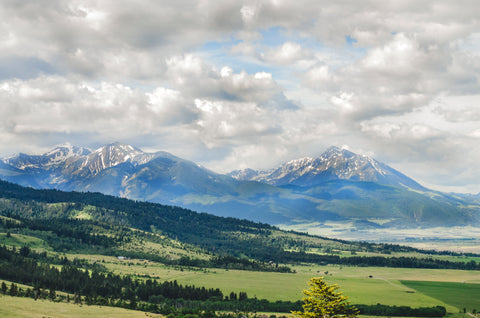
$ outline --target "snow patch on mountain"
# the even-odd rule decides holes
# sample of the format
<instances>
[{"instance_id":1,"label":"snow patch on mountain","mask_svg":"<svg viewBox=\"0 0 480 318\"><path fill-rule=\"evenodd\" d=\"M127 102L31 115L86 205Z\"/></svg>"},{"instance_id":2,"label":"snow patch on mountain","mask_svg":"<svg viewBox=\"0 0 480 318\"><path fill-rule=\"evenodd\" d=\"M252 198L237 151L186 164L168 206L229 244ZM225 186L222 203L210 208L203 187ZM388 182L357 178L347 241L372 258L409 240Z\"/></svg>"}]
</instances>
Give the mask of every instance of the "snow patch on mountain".
<instances>
[{"instance_id":1,"label":"snow patch on mountain","mask_svg":"<svg viewBox=\"0 0 480 318\"><path fill-rule=\"evenodd\" d=\"M128 144L114 143L101 147L93 151L86 148L73 146L67 143L59 146L41 155L27 155L21 153L1 160L6 164L17 169L25 171L49 171L62 170L57 173L63 173L68 172L68 174L84 177L89 175L94 176L106 169L128 162L135 166L146 164L158 155L147 153ZM51 182L56 183L63 179L58 177L52 177Z\"/></svg>"},{"instance_id":2,"label":"snow patch on mountain","mask_svg":"<svg viewBox=\"0 0 480 318\"><path fill-rule=\"evenodd\" d=\"M51 170L59 167L72 158L78 159L90 153L89 149L80 147L76 147L68 144L58 146L51 150L41 155L27 155L22 153L3 159L4 163L23 171L28 170Z\"/></svg>"},{"instance_id":3,"label":"snow patch on mountain","mask_svg":"<svg viewBox=\"0 0 480 318\"><path fill-rule=\"evenodd\" d=\"M239 170L233 172L228 175L239 180L249 180L262 182L277 186L290 184L302 186L310 186L324 182L334 180L346 180L376 182L404 187L408 186L417 189L422 188L418 183L384 164L383 164L368 156L356 154L346 149L339 148L334 146L329 148L317 158L306 157L289 161L276 168L263 171L256 171L251 169Z\"/></svg>"}]
</instances>

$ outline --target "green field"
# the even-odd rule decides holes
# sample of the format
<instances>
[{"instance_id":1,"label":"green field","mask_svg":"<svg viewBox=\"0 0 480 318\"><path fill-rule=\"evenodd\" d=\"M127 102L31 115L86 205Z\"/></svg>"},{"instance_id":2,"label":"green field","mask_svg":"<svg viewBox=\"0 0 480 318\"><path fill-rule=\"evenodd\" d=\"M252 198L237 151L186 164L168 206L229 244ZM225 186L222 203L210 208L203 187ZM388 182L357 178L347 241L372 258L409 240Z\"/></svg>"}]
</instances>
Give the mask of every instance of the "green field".
<instances>
[{"instance_id":1,"label":"green field","mask_svg":"<svg viewBox=\"0 0 480 318\"><path fill-rule=\"evenodd\" d=\"M391 268L366 268L329 266L321 268L321 271L306 267L294 274L264 273L257 272L216 270L212 272L202 273L185 271L181 272L171 271L169 279L175 279L184 284L193 284L197 286L214 287L219 287L224 293L232 291L246 291L250 297L264 298L270 300L300 300L304 289L308 288L307 281L314 276L325 276L325 280L329 283L337 283L352 303L367 304L403 305L412 307L445 306L449 312L458 312L459 308L455 306L420 292L416 292L402 284L398 279L410 276L405 271ZM411 270L411 277L422 277L422 273L415 273L415 270ZM436 276L436 273L428 273L428 270L423 270L423 274ZM370 278L367 272L379 275ZM325 275L326 270L330 273Z\"/></svg>"},{"instance_id":2,"label":"green field","mask_svg":"<svg viewBox=\"0 0 480 318\"><path fill-rule=\"evenodd\" d=\"M470 306L471 302L452 301L450 297L440 297L434 292L438 286L440 295L444 293L440 287L445 286L459 286L457 290L450 290L449 294L458 294L466 286L472 286L473 290L479 290L475 295L480 299L480 276L478 271L436 269L418 269L375 267L359 267L332 265L324 266L313 265L303 266L295 266L296 274L216 269L192 270L185 268L167 266L149 261L129 260L121 261L114 257L95 255L77 255L77 257L89 259L90 262L99 261L115 273L135 276L144 280L146 275L159 280L176 280L180 283L186 285L204 286L208 288L220 288L225 295L234 292L246 291L249 296L272 301L281 300L296 301L302 299L302 291L308 287L307 283L310 278L316 276L324 276L327 283L337 283L352 303L363 304L378 304L417 307L438 306L445 306L449 312L457 313L465 307L470 308L476 308ZM404 282L406 281L422 283L427 281L437 283L432 285L432 290L424 290Z\"/></svg>"},{"instance_id":3,"label":"green field","mask_svg":"<svg viewBox=\"0 0 480 318\"><path fill-rule=\"evenodd\" d=\"M291 274L215 269L209 269L202 271L193 271L186 269L174 268L146 261L140 262L138 260L120 261L114 258L103 257L104 263L109 269L117 273L133 275L146 275L163 280L176 280L182 284L202 286L209 288L219 288L225 293L246 291L250 297L264 298L272 301L281 300L295 301L302 299L302 290L306 289L308 280L315 276L325 276L326 282L338 284L343 292L347 295L352 303L367 304L403 305L412 307L445 306L449 312L457 312L465 307L463 303L448 301L431 293L403 284L404 280L411 280L439 282L463 282L478 283L480 278L478 272L472 271L424 269L406 269L377 267L317 266L295 266L297 273ZM476 286L480 288L480 284L465 284L471 286ZM92 260L97 259L91 255Z\"/></svg>"},{"instance_id":4,"label":"green field","mask_svg":"<svg viewBox=\"0 0 480 318\"><path fill-rule=\"evenodd\" d=\"M220 288L225 295L234 292L246 291L249 297L255 297L272 301L281 300L296 301L302 299L302 291L308 287L307 283L310 278L316 276L324 276L327 283L336 283L349 298L350 302L356 304L378 304L416 307L445 306L448 312L457 313L465 307L469 310L480 309L480 305L476 305L475 301L480 298L480 276L477 271L371 267L358 267L334 265L320 266L316 265L294 266L295 274L217 269L190 269L177 266L168 266L146 260L121 260L112 256L85 254L66 254L69 259L78 258L87 259L90 263L99 262L115 273L145 279L149 277L162 281L167 280L175 280L184 285L203 286L209 288ZM146 242L143 248L175 258L184 255L199 257L206 257L196 251L182 249L182 245L162 244ZM5 244L19 247L25 244L40 250L49 248L42 239L13 233L8 239L5 234L1 234L0 239Z\"/></svg>"},{"instance_id":5,"label":"green field","mask_svg":"<svg viewBox=\"0 0 480 318\"><path fill-rule=\"evenodd\" d=\"M20 234L11 234L8 238L6 233L0 233L0 245L14 246L18 248L26 245L33 249L40 251L47 250L51 250L51 248L46 244L44 240L31 236L24 235Z\"/></svg>"},{"instance_id":6,"label":"green field","mask_svg":"<svg viewBox=\"0 0 480 318\"><path fill-rule=\"evenodd\" d=\"M153 317L161 317L161 315L136 311L113 307L99 306L92 306L78 305L71 303L57 303L46 300L35 300L31 298L15 297L0 295L0 317L30 318L35 317L65 318L70 317L84 318L107 317L115 318L126 317L140 318Z\"/></svg>"},{"instance_id":7,"label":"green field","mask_svg":"<svg viewBox=\"0 0 480 318\"><path fill-rule=\"evenodd\" d=\"M439 300L463 310L464 308L471 313L475 308L476 311L480 310L480 284L459 283L445 282L410 281L401 281L402 284L419 292Z\"/></svg>"}]
</instances>

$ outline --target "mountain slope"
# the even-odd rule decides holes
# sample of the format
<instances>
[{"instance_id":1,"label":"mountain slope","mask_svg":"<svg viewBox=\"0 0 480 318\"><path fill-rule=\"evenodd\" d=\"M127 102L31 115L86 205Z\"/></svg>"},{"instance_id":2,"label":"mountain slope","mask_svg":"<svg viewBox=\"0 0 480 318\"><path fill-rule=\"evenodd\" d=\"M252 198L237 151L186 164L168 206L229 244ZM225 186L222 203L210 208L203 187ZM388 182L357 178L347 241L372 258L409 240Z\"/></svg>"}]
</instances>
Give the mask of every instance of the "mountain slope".
<instances>
[{"instance_id":1,"label":"mountain slope","mask_svg":"<svg viewBox=\"0 0 480 318\"><path fill-rule=\"evenodd\" d=\"M166 152L146 153L129 145L113 143L92 151L87 150L66 152L73 155L63 157L63 162L56 157L55 165L49 164L52 160L50 154L60 152L61 149L57 148L43 155L31 156L22 154L3 160L0 170L0 177L5 180L34 188L52 188L68 191L85 191L98 192L140 200L176 205L225 216L231 216L272 223L287 223L290 219L277 211L289 211L294 204L288 200L284 203L280 202L271 208L272 200L286 191L263 183L236 180L228 176L215 173L192 162L177 157Z\"/></svg>"},{"instance_id":2,"label":"mountain slope","mask_svg":"<svg viewBox=\"0 0 480 318\"><path fill-rule=\"evenodd\" d=\"M427 190L412 179L404 175L390 167L371 158L366 156L361 156L347 150L336 147L329 147L322 155L317 158L310 158L308 157L290 161L276 168L264 171L255 171L251 169L247 169L242 171L235 171L229 174L233 177L239 180L253 180L279 186L290 184L300 186L314 186L328 181L337 180L345 180L373 182L418 190Z\"/></svg>"},{"instance_id":3,"label":"mountain slope","mask_svg":"<svg viewBox=\"0 0 480 318\"><path fill-rule=\"evenodd\" d=\"M91 151L85 148L72 146L69 144L57 147L42 155L29 155L21 153L15 156L10 157L3 160L5 164L12 166L22 171L29 172L48 170L53 170L64 167L66 164L89 154Z\"/></svg>"},{"instance_id":4,"label":"mountain slope","mask_svg":"<svg viewBox=\"0 0 480 318\"><path fill-rule=\"evenodd\" d=\"M469 201L459 196L453 196L428 190L399 172L373 159L333 147L316 159L308 158L291 161L277 168L266 171L243 170L229 176L216 173L187 160L182 159L166 152L146 153L132 146L115 143L100 148L94 151L70 146L57 148L41 156L18 155L0 161L0 179L36 188L52 188L60 190L97 192L139 200L180 206L221 216L230 216L273 224L332 223L353 223L357 228L382 227L410 227L443 225L448 226L478 224L480 208L478 202Z\"/></svg>"}]
</instances>

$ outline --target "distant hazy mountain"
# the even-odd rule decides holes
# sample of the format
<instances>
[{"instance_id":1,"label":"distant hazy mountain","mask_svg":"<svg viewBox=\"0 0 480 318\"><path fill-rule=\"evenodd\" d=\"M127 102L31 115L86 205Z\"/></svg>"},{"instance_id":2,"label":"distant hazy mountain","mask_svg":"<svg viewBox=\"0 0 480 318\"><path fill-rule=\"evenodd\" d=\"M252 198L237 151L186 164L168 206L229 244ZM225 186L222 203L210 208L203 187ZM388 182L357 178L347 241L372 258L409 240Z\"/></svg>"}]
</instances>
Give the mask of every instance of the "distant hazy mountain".
<instances>
[{"instance_id":1,"label":"distant hazy mountain","mask_svg":"<svg viewBox=\"0 0 480 318\"><path fill-rule=\"evenodd\" d=\"M401 173L371 158L334 147L330 148L318 158L305 158L292 161L268 171L243 170L224 175L213 172L190 161L179 158L166 152L147 153L130 145L115 143L93 150L67 145L58 147L42 155L19 154L0 161L0 179L36 188L52 188L69 191L90 191L154 202L182 206L202 212L209 212L217 215L243 218L273 224L288 224L311 223L324 224L333 222L352 225L357 228L386 227L405 227L476 224L479 219L478 201L428 190Z\"/></svg>"},{"instance_id":2,"label":"distant hazy mountain","mask_svg":"<svg viewBox=\"0 0 480 318\"><path fill-rule=\"evenodd\" d=\"M232 171L229 175L239 180L249 180L262 182L277 186L290 185L309 187L335 180L345 180L371 182L419 190L427 190L410 178L388 166L373 159L367 156L359 155L344 149L336 147L329 147L322 155L317 158L312 158L308 157L290 161L284 164L279 167L264 171L257 171L250 169Z\"/></svg>"}]
</instances>

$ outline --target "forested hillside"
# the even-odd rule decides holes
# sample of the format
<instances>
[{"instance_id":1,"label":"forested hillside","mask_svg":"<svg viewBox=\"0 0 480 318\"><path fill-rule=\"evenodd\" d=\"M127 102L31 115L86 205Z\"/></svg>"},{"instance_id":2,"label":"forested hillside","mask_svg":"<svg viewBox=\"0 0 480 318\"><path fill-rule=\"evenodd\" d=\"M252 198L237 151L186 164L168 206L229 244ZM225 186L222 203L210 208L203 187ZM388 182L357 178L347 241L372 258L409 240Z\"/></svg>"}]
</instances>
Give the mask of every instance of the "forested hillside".
<instances>
[{"instance_id":1,"label":"forested hillside","mask_svg":"<svg viewBox=\"0 0 480 318\"><path fill-rule=\"evenodd\" d=\"M176 207L118 198L97 193L64 192L53 190L37 190L20 186L6 182L0 182L0 214L14 219L1 221L10 230L33 234L39 232L56 251L76 250L97 251L112 255L121 255L201 267L207 265L221 267L236 263L236 267L290 272L289 268L277 264L291 264L303 262L314 263L400 267L415 268L446 268L477 269L479 265L475 261L467 262L455 262L429 257L439 252L419 250L404 246L341 241L299 233L282 231L270 225L232 218L224 218ZM154 250L150 251L128 243L149 241L164 245L173 245L172 240L182 243L182 249L204 253L202 257L187 252L176 258L159 256ZM419 258L415 257L395 256L395 253L415 252L425 256ZM276 266L267 266L268 262ZM350 255L342 255L347 251Z\"/></svg>"}]
</instances>

